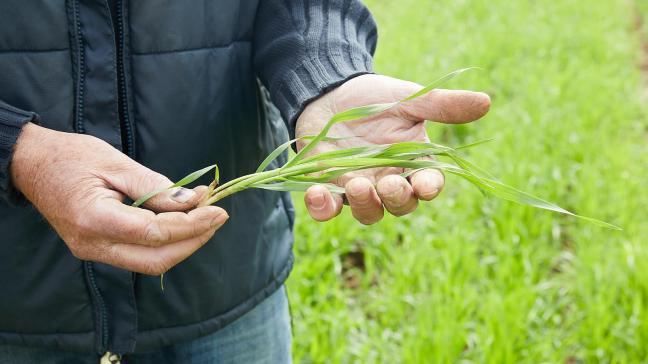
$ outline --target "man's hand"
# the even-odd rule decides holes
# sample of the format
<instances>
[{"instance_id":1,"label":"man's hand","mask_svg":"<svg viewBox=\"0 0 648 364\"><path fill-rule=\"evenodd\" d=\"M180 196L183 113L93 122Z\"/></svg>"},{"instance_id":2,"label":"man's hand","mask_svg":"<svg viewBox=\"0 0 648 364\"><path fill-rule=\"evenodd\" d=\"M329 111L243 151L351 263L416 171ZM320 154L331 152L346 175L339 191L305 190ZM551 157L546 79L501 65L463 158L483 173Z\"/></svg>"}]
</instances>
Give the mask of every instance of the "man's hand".
<instances>
[{"instance_id":1,"label":"man's hand","mask_svg":"<svg viewBox=\"0 0 648 364\"><path fill-rule=\"evenodd\" d=\"M91 136L53 131L28 123L18 139L11 165L11 172L14 184L38 209L66 243L74 256L80 259L105 263L140 273L160 275L190 255L203 245L228 218L227 212L217 207L207 206L184 212L196 206L206 187L202 186L192 190L182 188L164 192L151 199L145 206L158 213L125 205L122 201L127 196L134 200L153 190L169 187L172 183L169 179L137 163L103 141Z\"/></svg>"},{"instance_id":2,"label":"man's hand","mask_svg":"<svg viewBox=\"0 0 648 364\"><path fill-rule=\"evenodd\" d=\"M337 149L376 144L385 144L407 141L428 141L424 120L454 124L474 121L486 114L490 106L490 96L477 92L439 89L402 104L373 117L334 125L329 132L329 136L340 137L354 137L333 142L320 142L314 150L314 154ZM347 199L354 217L363 224L372 224L382 219L385 207L392 215L401 216L416 210L419 200L433 200L444 186L444 176L440 171L432 169L419 171L407 179L398 175L404 171L398 168L379 168L350 173L333 182L345 188ZM420 90L422 86L413 83L379 75L364 75L352 79L308 105L296 122L296 136L316 135L334 114L357 106L398 101ZM322 186L313 186L306 192L305 200L310 216L319 221L328 220L338 215L343 207L343 197L331 193ZM298 142L298 148L302 148L305 142Z\"/></svg>"}]
</instances>

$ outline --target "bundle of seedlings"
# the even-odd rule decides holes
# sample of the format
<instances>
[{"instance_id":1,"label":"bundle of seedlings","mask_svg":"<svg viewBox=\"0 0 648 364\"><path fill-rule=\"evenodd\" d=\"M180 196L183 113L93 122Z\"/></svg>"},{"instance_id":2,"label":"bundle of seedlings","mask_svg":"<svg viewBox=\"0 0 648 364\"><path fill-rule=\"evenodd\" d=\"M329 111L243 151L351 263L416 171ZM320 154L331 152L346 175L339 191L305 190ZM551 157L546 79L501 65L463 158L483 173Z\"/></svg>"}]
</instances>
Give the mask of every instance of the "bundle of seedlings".
<instances>
[{"instance_id":1,"label":"bundle of seedlings","mask_svg":"<svg viewBox=\"0 0 648 364\"><path fill-rule=\"evenodd\" d=\"M334 115L317 135L303 137L291 140L279 146L263 160L254 173L238 177L219 186L219 170L217 165L209 166L190 174L168 188L180 187L189 184L210 171L215 170L214 179L200 205L211 205L235 193L253 188L277 191L305 191L313 185L322 185L334 193L344 194L344 188L329 182L344 174L360 170L381 167L398 167L407 170L402 175L406 177L422 169L436 169L465 179L484 191L502 199L525 205L573 216L603 227L618 230L617 226L595 219L575 214L557 205L502 183L460 155L460 150L477 146L485 141L457 147L451 147L428 142L402 142L390 144L355 147L337 150L311 155L311 152L320 141L337 139L326 135L334 124L370 117L385 111L401 103L407 102L425 94L470 68L455 71L444 76L410 96L397 102L369 105L353 108ZM298 140L308 143L283 166L272 170L266 170L268 166ZM139 206L165 189L150 192L136 201L133 205Z\"/></svg>"}]
</instances>

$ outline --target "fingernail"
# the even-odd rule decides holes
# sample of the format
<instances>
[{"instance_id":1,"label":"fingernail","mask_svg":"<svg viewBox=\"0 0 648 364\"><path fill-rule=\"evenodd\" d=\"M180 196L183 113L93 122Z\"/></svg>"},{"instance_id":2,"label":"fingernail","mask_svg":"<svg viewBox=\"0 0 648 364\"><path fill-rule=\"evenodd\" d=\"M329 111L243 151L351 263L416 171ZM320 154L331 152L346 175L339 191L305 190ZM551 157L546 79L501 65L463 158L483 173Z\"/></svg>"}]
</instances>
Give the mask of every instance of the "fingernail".
<instances>
[{"instance_id":1,"label":"fingernail","mask_svg":"<svg viewBox=\"0 0 648 364\"><path fill-rule=\"evenodd\" d=\"M185 203L190 200L196 195L195 191L181 187L177 188L175 192L173 192L171 196L170 196L173 201L180 203Z\"/></svg>"},{"instance_id":2,"label":"fingernail","mask_svg":"<svg viewBox=\"0 0 648 364\"><path fill-rule=\"evenodd\" d=\"M325 207L326 203L326 199L324 193L320 192L310 195L309 202L311 209L316 210L318 211L323 209Z\"/></svg>"}]
</instances>

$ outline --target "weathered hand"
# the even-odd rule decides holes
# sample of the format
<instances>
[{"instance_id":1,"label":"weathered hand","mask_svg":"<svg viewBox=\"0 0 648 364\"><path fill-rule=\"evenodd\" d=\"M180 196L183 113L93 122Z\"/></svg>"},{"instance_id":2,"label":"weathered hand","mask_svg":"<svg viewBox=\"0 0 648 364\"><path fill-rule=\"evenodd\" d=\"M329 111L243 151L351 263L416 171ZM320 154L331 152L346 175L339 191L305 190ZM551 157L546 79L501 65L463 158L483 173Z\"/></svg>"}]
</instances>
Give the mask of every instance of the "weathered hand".
<instances>
[{"instance_id":1,"label":"weathered hand","mask_svg":"<svg viewBox=\"0 0 648 364\"><path fill-rule=\"evenodd\" d=\"M334 125L328 135L336 137L354 137L335 141L322 141L312 150L315 154L332 150L365 145L382 144L406 141L428 141L425 129L425 120L454 124L474 121L486 114L490 106L490 97L483 93L467 91L438 89L416 99L404 103L373 117ZM401 216L416 210L419 200L433 200L444 186L444 176L440 171L431 169L417 172L407 179L398 175L404 171L398 168L378 168L346 174L333 182L345 188L347 199L354 217L363 224L372 224L382 219L385 207L392 215ZM296 122L296 136L316 135L334 114L357 106L398 101L420 90L422 86L414 83L379 75L364 75L352 79L308 105ZM306 193L305 200L310 216L319 221L328 220L338 215L343 207L343 197L330 193L324 186L312 186ZM298 142L298 148L302 148L305 142Z\"/></svg>"},{"instance_id":2,"label":"weathered hand","mask_svg":"<svg viewBox=\"0 0 648 364\"><path fill-rule=\"evenodd\" d=\"M161 193L147 202L146 206L158 213L126 205L122 202L126 196L136 199L153 190L169 187L172 183L169 179L137 163L103 141L91 136L53 131L28 123L18 139L11 165L11 174L15 185L38 209L66 243L74 256L80 259L101 262L141 273L159 275L186 258L203 245L228 218L227 212L217 207L208 206L186 211L196 206L207 187L202 186L193 190L177 189Z\"/></svg>"}]
</instances>

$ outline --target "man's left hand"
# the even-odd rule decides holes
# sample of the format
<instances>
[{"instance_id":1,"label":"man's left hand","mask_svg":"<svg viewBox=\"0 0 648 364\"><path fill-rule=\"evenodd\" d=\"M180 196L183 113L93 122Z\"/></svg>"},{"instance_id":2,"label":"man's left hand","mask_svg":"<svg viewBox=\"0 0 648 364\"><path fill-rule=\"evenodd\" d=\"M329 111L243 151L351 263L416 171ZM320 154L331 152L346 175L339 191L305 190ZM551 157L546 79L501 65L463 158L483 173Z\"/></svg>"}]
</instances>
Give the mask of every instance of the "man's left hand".
<instances>
[{"instance_id":1,"label":"man's left hand","mask_svg":"<svg viewBox=\"0 0 648 364\"><path fill-rule=\"evenodd\" d=\"M436 89L418 98L398 105L391 109L372 117L334 125L328 135L334 137L352 137L334 141L322 141L313 149L314 154L332 150L368 145L385 144L407 141L429 141L425 127L425 120L451 124L467 123L479 119L488 112L490 105L490 96L479 92ZM347 174L332 182L345 188L347 199L354 217L363 224L374 224L383 218L385 209L395 216L402 216L415 210L419 200L433 200L444 187L444 176L440 171L433 169L418 171L407 179L399 175L403 169L390 167L369 169ZM389 77L370 74L353 78L308 105L298 119L296 125L296 136L317 135L327 122L334 114L357 106L398 101L422 89L421 85ZM305 200L308 211L315 220L324 221L331 219L339 214L343 206L343 196L330 193L324 186L313 186L306 192ZM305 142L298 142L297 148L303 147Z\"/></svg>"}]
</instances>

